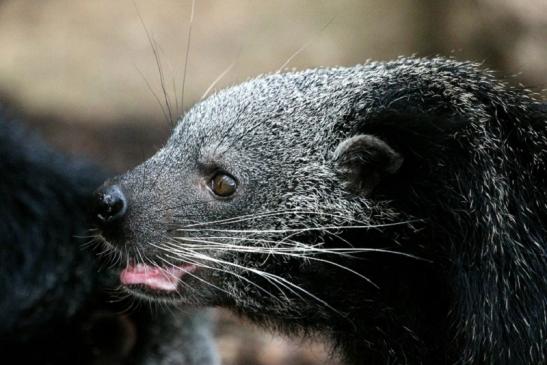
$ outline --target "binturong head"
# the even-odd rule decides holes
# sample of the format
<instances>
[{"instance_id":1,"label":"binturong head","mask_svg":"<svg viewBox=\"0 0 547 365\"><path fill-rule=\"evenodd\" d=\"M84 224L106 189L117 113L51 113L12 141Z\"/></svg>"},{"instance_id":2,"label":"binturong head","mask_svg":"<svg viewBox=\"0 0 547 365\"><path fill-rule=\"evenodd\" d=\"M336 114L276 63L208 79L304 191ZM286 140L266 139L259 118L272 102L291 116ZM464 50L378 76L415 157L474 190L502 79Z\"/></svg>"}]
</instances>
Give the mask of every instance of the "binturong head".
<instances>
[{"instance_id":1,"label":"binturong head","mask_svg":"<svg viewBox=\"0 0 547 365\"><path fill-rule=\"evenodd\" d=\"M322 295L306 285L306 280L316 280L318 267L331 266L326 272L344 270L333 267L338 258L359 250L341 236L345 226L355 230L396 220L394 211L384 203L367 198L383 180L396 174L403 163L403 157L386 142L373 134L359 133L357 121L347 119L356 112L355 104L364 94L366 69L315 70L291 74L276 74L262 77L220 92L195 106L179 122L166 145L152 158L128 173L107 183L96 192L96 218L106 241L123 255L128 263L120 277L127 290L152 298L172 299L197 304L255 305L260 312L265 312L260 298L265 298L279 310L292 312L296 302L309 302L311 306L324 305Z\"/></svg>"},{"instance_id":2,"label":"binturong head","mask_svg":"<svg viewBox=\"0 0 547 365\"><path fill-rule=\"evenodd\" d=\"M531 100L519 97L471 64L442 59L401 59L391 62L266 75L219 92L194 106L178 123L166 145L142 165L106 183L96 193L96 219L105 243L122 261L120 280L126 292L151 300L199 305L228 307L255 320L290 331L319 331L335 340L350 359L366 349L368 359L401 359L430 351L427 341L442 342L446 337L455 277L448 277L457 253L478 250L480 246L464 248L475 236L469 215L479 202L465 192L493 183L501 168L493 163L498 157L488 130L500 131L498 123L518 105ZM444 356L450 351L437 344L433 349ZM480 168L494 175L484 178L474 171Z\"/></svg>"}]
</instances>

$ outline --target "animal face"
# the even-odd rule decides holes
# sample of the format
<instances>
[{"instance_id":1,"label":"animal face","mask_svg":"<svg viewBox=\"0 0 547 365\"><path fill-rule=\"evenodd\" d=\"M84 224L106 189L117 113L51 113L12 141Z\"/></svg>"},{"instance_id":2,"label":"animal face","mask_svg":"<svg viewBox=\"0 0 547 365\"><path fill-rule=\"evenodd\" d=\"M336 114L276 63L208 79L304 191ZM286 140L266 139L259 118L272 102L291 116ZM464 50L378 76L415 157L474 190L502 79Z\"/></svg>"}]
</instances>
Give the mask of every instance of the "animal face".
<instances>
[{"instance_id":1,"label":"animal face","mask_svg":"<svg viewBox=\"0 0 547 365\"><path fill-rule=\"evenodd\" d=\"M370 286L370 279L342 263L344 257L363 249L352 245L343 237L345 231L363 230L391 219L396 215L385 204L367 198L384 176L395 173L402 164L402 157L383 141L371 135L356 135L348 118L355 110L354 101L364 90L356 87L367 74L364 69L359 70L361 78L354 77L354 69L340 69L265 76L221 92L195 106L181 119L165 147L149 160L128 173L106 184L98 193L98 212L105 242L126 263L120 279L128 291L147 298L182 301L194 304L231 304L240 307L264 308L263 302L283 313L302 311L302 306L328 305L314 287L319 266L348 272ZM302 302L297 311L294 302Z\"/></svg>"}]
</instances>

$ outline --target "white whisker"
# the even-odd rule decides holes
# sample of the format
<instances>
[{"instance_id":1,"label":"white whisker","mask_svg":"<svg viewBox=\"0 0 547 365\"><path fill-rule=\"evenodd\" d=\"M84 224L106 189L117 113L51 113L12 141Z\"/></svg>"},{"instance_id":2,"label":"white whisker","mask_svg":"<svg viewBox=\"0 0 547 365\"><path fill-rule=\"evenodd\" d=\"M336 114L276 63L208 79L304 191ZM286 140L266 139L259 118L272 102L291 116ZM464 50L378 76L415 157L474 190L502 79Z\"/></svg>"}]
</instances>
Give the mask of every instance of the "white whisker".
<instances>
[{"instance_id":1,"label":"white whisker","mask_svg":"<svg viewBox=\"0 0 547 365\"><path fill-rule=\"evenodd\" d=\"M326 302L308 291L286 279L277 275L267 272L259 270L255 268L248 267L231 262L216 258L196 252L191 252L192 255L196 258L213 262L238 268L239 269L253 273L265 279L270 279L276 281L280 285L281 285L289 290L300 298L303 299L302 295L299 295L297 291L299 291L304 294L317 301L326 307L341 315L341 313ZM177 259L177 257L173 257L169 256L170 258ZM172 249L167 250L172 253ZM184 252L188 254L189 252Z\"/></svg>"},{"instance_id":2,"label":"white whisker","mask_svg":"<svg viewBox=\"0 0 547 365\"><path fill-rule=\"evenodd\" d=\"M193 229L181 228L175 229L176 231L187 232L204 232L202 231L212 232L245 233L258 233L262 234L267 233L284 233L297 232L299 233L315 231L340 230L359 229L368 229L389 227L408 224L416 221L412 220L410 221L406 221L391 223L372 225L350 225L346 226L342 225L334 225L314 227L298 228L276 229L265 229L261 230L247 229L221 229L209 228Z\"/></svg>"},{"instance_id":3,"label":"white whisker","mask_svg":"<svg viewBox=\"0 0 547 365\"><path fill-rule=\"evenodd\" d=\"M313 261L322 262L339 268L349 272L363 279L375 287L380 288L372 280L354 270L342 265L332 261L311 256L307 255L297 254L291 252L281 251L277 251L274 249L266 249L266 251L262 251L255 247L251 247L247 246L242 248L235 245L231 245L226 251L236 252L255 253L263 254L266 253L269 255L281 255L287 257L295 257ZM174 250L178 248L175 244L170 247ZM214 242L206 241L202 240L202 242L208 242L214 245Z\"/></svg>"}]
</instances>

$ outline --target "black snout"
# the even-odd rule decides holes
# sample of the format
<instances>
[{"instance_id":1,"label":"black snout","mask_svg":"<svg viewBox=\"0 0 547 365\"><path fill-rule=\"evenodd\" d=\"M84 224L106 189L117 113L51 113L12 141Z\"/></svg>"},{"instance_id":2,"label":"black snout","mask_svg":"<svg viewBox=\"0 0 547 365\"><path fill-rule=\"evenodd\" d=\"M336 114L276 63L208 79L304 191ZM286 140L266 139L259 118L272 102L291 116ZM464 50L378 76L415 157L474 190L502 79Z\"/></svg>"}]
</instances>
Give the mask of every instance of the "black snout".
<instances>
[{"instance_id":1,"label":"black snout","mask_svg":"<svg viewBox=\"0 0 547 365\"><path fill-rule=\"evenodd\" d=\"M120 187L116 185L107 185L98 189L95 194L95 204L94 217L98 224L102 225L114 222L120 220L125 214L127 210L127 201Z\"/></svg>"}]
</instances>

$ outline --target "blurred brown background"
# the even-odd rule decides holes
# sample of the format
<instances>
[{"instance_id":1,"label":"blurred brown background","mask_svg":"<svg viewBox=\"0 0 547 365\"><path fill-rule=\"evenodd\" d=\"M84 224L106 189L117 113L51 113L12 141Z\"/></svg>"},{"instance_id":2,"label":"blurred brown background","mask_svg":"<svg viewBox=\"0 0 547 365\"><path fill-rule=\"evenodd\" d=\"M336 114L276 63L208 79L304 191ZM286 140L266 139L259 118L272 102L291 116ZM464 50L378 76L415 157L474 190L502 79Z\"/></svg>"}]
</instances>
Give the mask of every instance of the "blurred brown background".
<instances>
[{"instance_id":1,"label":"blurred brown background","mask_svg":"<svg viewBox=\"0 0 547 365\"><path fill-rule=\"evenodd\" d=\"M130 168L144 159L162 144L169 131L161 109L166 108L156 61L145 28L155 43L173 116L182 112L181 92L191 5L191 0L115 0L76 1L72 0L0 0L0 100L51 142L67 152L85 156L116 173ZM286 67L299 69L318 66L351 65L370 59L383 60L403 55L433 56L442 55L482 62L513 83L521 83L545 96L547 78L547 0L348 0L329 1L309 0L256 1L197 0L187 67L184 100L185 110L200 99L206 89L229 65L234 65L215 88L240 82L256 74L276 71L290 59ZM224 364L335 364L320 342L304 343L267 334L220 311L218 338Z\"/></svg>"}]
</instances>

